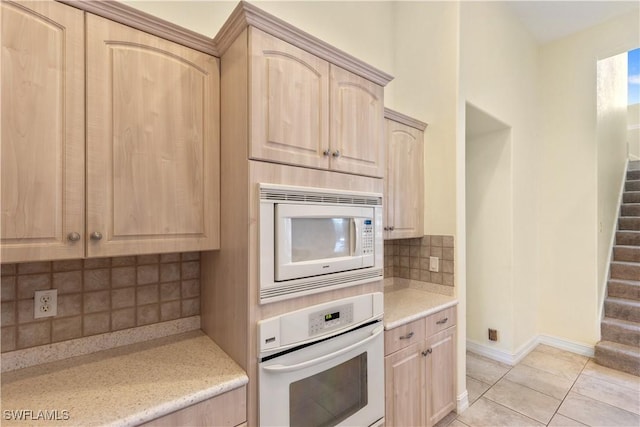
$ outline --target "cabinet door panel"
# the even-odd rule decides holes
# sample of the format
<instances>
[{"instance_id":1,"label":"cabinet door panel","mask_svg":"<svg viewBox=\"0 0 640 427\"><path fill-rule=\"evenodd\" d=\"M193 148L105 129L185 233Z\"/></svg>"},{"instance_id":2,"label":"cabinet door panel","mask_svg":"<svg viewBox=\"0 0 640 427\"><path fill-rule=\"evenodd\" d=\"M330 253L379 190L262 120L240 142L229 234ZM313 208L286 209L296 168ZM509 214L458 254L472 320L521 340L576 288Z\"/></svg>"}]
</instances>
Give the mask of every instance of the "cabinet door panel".
<instances>
[{"instance_id":1,"label":"cabinet door panel","mask_svg":"<svg viewBox=\"0 0 640 427\"><path fill-rule=\"evenodd\" d=\"M1 191L2 262L9 262L83 257L84 251L82 241L71 242L67 238L68 233L75 232L82 236L84 231L84 42L83 12L56 2L11 2L3 1L0 6L2 10L2 41L1 74L2 78Z\"/></svg>"},{"instance_id":2,"label":"cabinet door panel","mask_svg":"<svg viewBox=\"0 0 640 427\"><path fill-rule=\"evenodd\" d=\"M331 65L330 93L331 103L330 111L331 119L330 142L332 154L330 167L335 170L377 177L384 177L384 113L383 88L337 66Z\"/></svg>"},{"instance_id":3,"label":"cabinet door panel","mask_svg":"<svg viewBox=\"0 0 640 427\"><path fill-rule=\"evenodd\" d=\"M389 238L395 239L400 238L421 237L423 233L423 133L418 130L387 119L387 184L388 188L387 197L387 227L394 227L388 234Z\"/></svg>"},{"instance_id":4,"label":"cabinet door panel","mask_svg":"<svg viewBox=\"0 0 640 427\"><path fill-rule=\"evenodd\" d=\"M251 61L251 145L250 154L252 158L326 169L328 165L328 157L322 153L329 148L328 137L328 83L329 67L328 62L252 27L250 31Z\"/></svg>"},{"instance_id":5,"label":"cabinet door panel","mask_svg":"<svg viewBox=\"0 0 640 427\"><path fill-rule=\"evenodd\" d=\"M387 426L417 426L424 425L424 407L423 400L425 383L423 374L424 358L420 352L422 343L416 343L385 358L385 377L386 407L385 422Z\"/></svg>"},{"instance_id":6,"label":"cabinet door panel","mask_svg":"<svg viewBox=\"0 0 640 427\"><path fill-rule=\"evenodd\" d=\"M456 344L455 339L455 327L452 327L429 338L426 343L431 352L427 358L427 371L426 380L428 385L427 392L427 415L428 413L427 425L432 426L449 413L456 408L455 383Z\"/></svg>"},{"instance_id":7,"label":"cabinet door panel","mask_svg":"<svg viewBox=\"0 0 640 427\"><path fill-rule=\"evenodd\" d=\"M87 142L88 232L98 231L104 235L103 240L89 242L88 256L101 256L131 253L214 249L217 245L217 212L218 208L217 161L219 153L216 121L218 116L218 70L215 58L89 14L87 18L88 60L88 131Z\"/></svg>"}]
</instances>

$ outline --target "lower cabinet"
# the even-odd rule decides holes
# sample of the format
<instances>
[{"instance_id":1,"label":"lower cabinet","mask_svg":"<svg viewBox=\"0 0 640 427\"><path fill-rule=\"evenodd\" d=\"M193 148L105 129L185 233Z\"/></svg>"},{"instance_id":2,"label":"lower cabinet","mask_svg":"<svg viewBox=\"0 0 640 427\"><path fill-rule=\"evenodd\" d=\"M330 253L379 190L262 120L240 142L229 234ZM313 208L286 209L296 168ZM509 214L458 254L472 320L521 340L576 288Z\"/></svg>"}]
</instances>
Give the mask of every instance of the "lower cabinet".
<instances>
[{"instance_id":1,"label":"lower cabinet","mask_svg":"<svg viewBox=\"0 0 640 427\"><path fill-rule=\"evenodd\" d=\"M148 422L142 425L143 427L182 426L188 426L192 427L199 426L238 426L246 423L246 385L193 405Z\"/></svg>"},{"instance_id":2,"label":"lower cabinet","mask_svg":"<svg viewBox=\"0 0 640 427\"><path fill-rule=\"evenodd\" d=\"M385 373L386 413L385 418L387 426L433 426L456 407L455 386L456 344L455 307L450 308L386 332L385 337Z\"/></svg>"}]
</instances>

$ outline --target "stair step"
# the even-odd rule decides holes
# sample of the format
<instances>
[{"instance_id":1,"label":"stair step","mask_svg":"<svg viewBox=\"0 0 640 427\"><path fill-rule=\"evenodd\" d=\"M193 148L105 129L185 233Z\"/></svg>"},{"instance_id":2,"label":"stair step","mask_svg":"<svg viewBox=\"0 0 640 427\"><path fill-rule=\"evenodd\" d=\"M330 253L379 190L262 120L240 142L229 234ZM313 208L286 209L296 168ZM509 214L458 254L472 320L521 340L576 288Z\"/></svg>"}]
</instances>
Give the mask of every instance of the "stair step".
<instances>
[{"instance_id":1,"label":"stair step","mask_svg":"<svg viewBox=\"0 0 640 427\"><path fill-rule=\"evenodd\" d=\"M640 301L611 297L607 297L604 304L605 312L605 317L613 318L635 322L640 322Z\"/></svg>"},{"instance_id":2,"label":"stair step","mask_svg":"<svg viewBox=\"0 0 640 427\"><path fill-rule=\"evenodd\" d=\"M610 269L610 278L614 279L633 280L640 280L640 263L630 262L625 262L615 261L611 262Z\"/></svg>"},{"instance_id":3,"label":"stair step","mask_svg":"<svg viewBox=\"0 0 640 427\"><path fill-rule=\"evenodd\" d=\"M614 369L626 372L637 376L640 375L640 348L608 341L600 341L595 348L595 361L599 364Z\"/></svg>"},{"instance_id":4,"label":"stair step","mask_svg":"<svg viewBox=\"0 0 640 427\"><path fill-rule=\"evenodd\" d=\"M638 169L634 170L629 170L627 171L626 180L640 180L640 170L636 170Z\"/></svg>"},{"instance_id":5,"label":"stair step","mask_svg":"<svg viewBox=\"0 0 640 427\"><path fill-rule=\"evenodd\" d=\"M629 246L640 246L640 232L627 230L625 231L620 231L616 232L616 245Z\"/></svg>"},{"instance_id":6,"label":"stair step","mask_svg":"<svg viewBox=\"0 0 640 427\"><path fill-rule=\"evenodd\" d=\"M607 293L609 297L616 298L637 300L640 301L640 281L632 281L612 279L608 281Z\"/></svg>"},{"instance_id":7,"label":"stair step","mask_svg":"<svg viewBox=\"0 0 640 427\"><path fill-rule=\"evenodd\" d=\"M615 342L617 343L635 346L640 346L640 323L626 321L618 319L604 317L601 323L601 332L602 340Z\"/></svg>"},{"instance_id":8,"label":"stair step","mask_svg":"<svg viewBox=\"0 0 640 427\"><path fill-rule=\"evenodd\" d=\"M614 246L613 251L613 261L640 262L640 246Z\"/></svg>"},{"instance_id":9,"label":"stair step","mask_svg":"<svg viewBox=\"0 0 640 427\"><path fill-rule=\"evenodd\" d=\"M629 160L628 165L628 170L640 170L640 160Z\"/></svg>"},{"instance_id":10,"label":"stair step","mask_svg":"<svg viewBox=\"0 0 640 427\"><path fill-rule=\"evenodd\" d=\"M640 231L640 216L625 216L619 218L619 230L631 230Z\"/></svg>"},{"instance_id":11,"label":"stair step","mask_svg":"<svg viewBox=\"0 0 640 427\"><path fill-rule=\"evenodd\" d=\"M623 203L621 206L621 216L630 217L640 216L640 203Z\"/></svg>"},{"instance_id":12,"label":"stair step","mask_svg":"<svg viewBox=\"0 0 640 427\"><path fill-rule=\"evenodd\" d=\"M627 191L623 193L623 203L640 203L640 191Z\"/></svg>"},{"instance_id":13,"label":"stair step","mask_svg":"<svg viewBox=\"0 0 640 427\"><path fill-rule=\"evenodd\" d=\"M640 191L640 180L627 180L625 183L625 191Z\"/></svg>"}]
</instances>

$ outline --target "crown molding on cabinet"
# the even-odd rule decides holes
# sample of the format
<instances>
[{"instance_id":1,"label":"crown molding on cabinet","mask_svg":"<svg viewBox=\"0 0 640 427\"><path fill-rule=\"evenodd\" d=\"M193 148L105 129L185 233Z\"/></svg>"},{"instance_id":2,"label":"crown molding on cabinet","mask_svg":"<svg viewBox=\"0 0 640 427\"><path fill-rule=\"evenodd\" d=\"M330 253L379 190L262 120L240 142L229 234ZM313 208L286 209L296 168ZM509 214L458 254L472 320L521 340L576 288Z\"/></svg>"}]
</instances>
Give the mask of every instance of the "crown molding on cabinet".
<instances>
[{"instance_id":1,"label":"crown molding on cabinet","mask_svg":"<svg viewBox=\"0 0 640 427\"><path fill-rule=\"evenodd\" d=\"M133 8L117 1L107 0L56 0L79 9L128 26L177 43L186 47L218 57L220 56L212 39L206 36Z\"/></svg>"},{"instance_id":2,"label":"crown molding on cabinet","mask_svg":"<svg viewBox=\"0 0 640 427\"><path fill-rule=\"evenodd\" d=\"M416 129L423 131L427 128L428 124L398 112L385 107L384 112L384 117L391 120L395 121Z\"/></svg>"},{"instance_id":3,"label":"crown molding on cabinet","mask_svg":"<svg viewBox=\"0 0 640 427\"><path fill-rule=\"evenodd\" d=\"M214 56L220 57L247 26L252 26L371 81L385 87L394 77L360 60L299 29L245 1L241 0L214 39L185 28L113 0L56 0L56 1L177 43Z\"/></svg>"},{"instance_id":4,"label":"crown molding on cabinet","mask_svg":"<svg viewBox=\"0 0 640 427\"><path fill-rule=\"evenodd\" d=\"M303 31L280 19L245 1L241 0L214 39L214 43L220 55L224 53L247 26L252 26L323 59L358 75L379 85L384 86L392 80L393 76L375 68L356 58Z\"/></svg>"}]
</instances>

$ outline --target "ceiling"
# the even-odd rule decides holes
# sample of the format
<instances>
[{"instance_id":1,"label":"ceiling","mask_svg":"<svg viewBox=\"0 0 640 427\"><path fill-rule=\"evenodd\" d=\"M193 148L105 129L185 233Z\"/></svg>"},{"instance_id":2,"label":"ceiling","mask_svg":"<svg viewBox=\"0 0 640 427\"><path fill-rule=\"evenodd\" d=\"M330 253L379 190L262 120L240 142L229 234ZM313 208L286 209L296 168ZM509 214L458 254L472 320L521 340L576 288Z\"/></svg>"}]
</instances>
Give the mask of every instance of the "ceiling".
<instances>
[{"instance_id":1,"label":"ceiling","mask_svg":"<svg viewBox=\"0 0 640 427\"><path fill-rule=\"evenodd\" d=\"M640 1L564 1L544 0L538 1L512 0L506 2L508 6L518 18L540 43L546 43L566 36L626 13L635 9L640 13Z\"/></svg>"}]
</instances>

